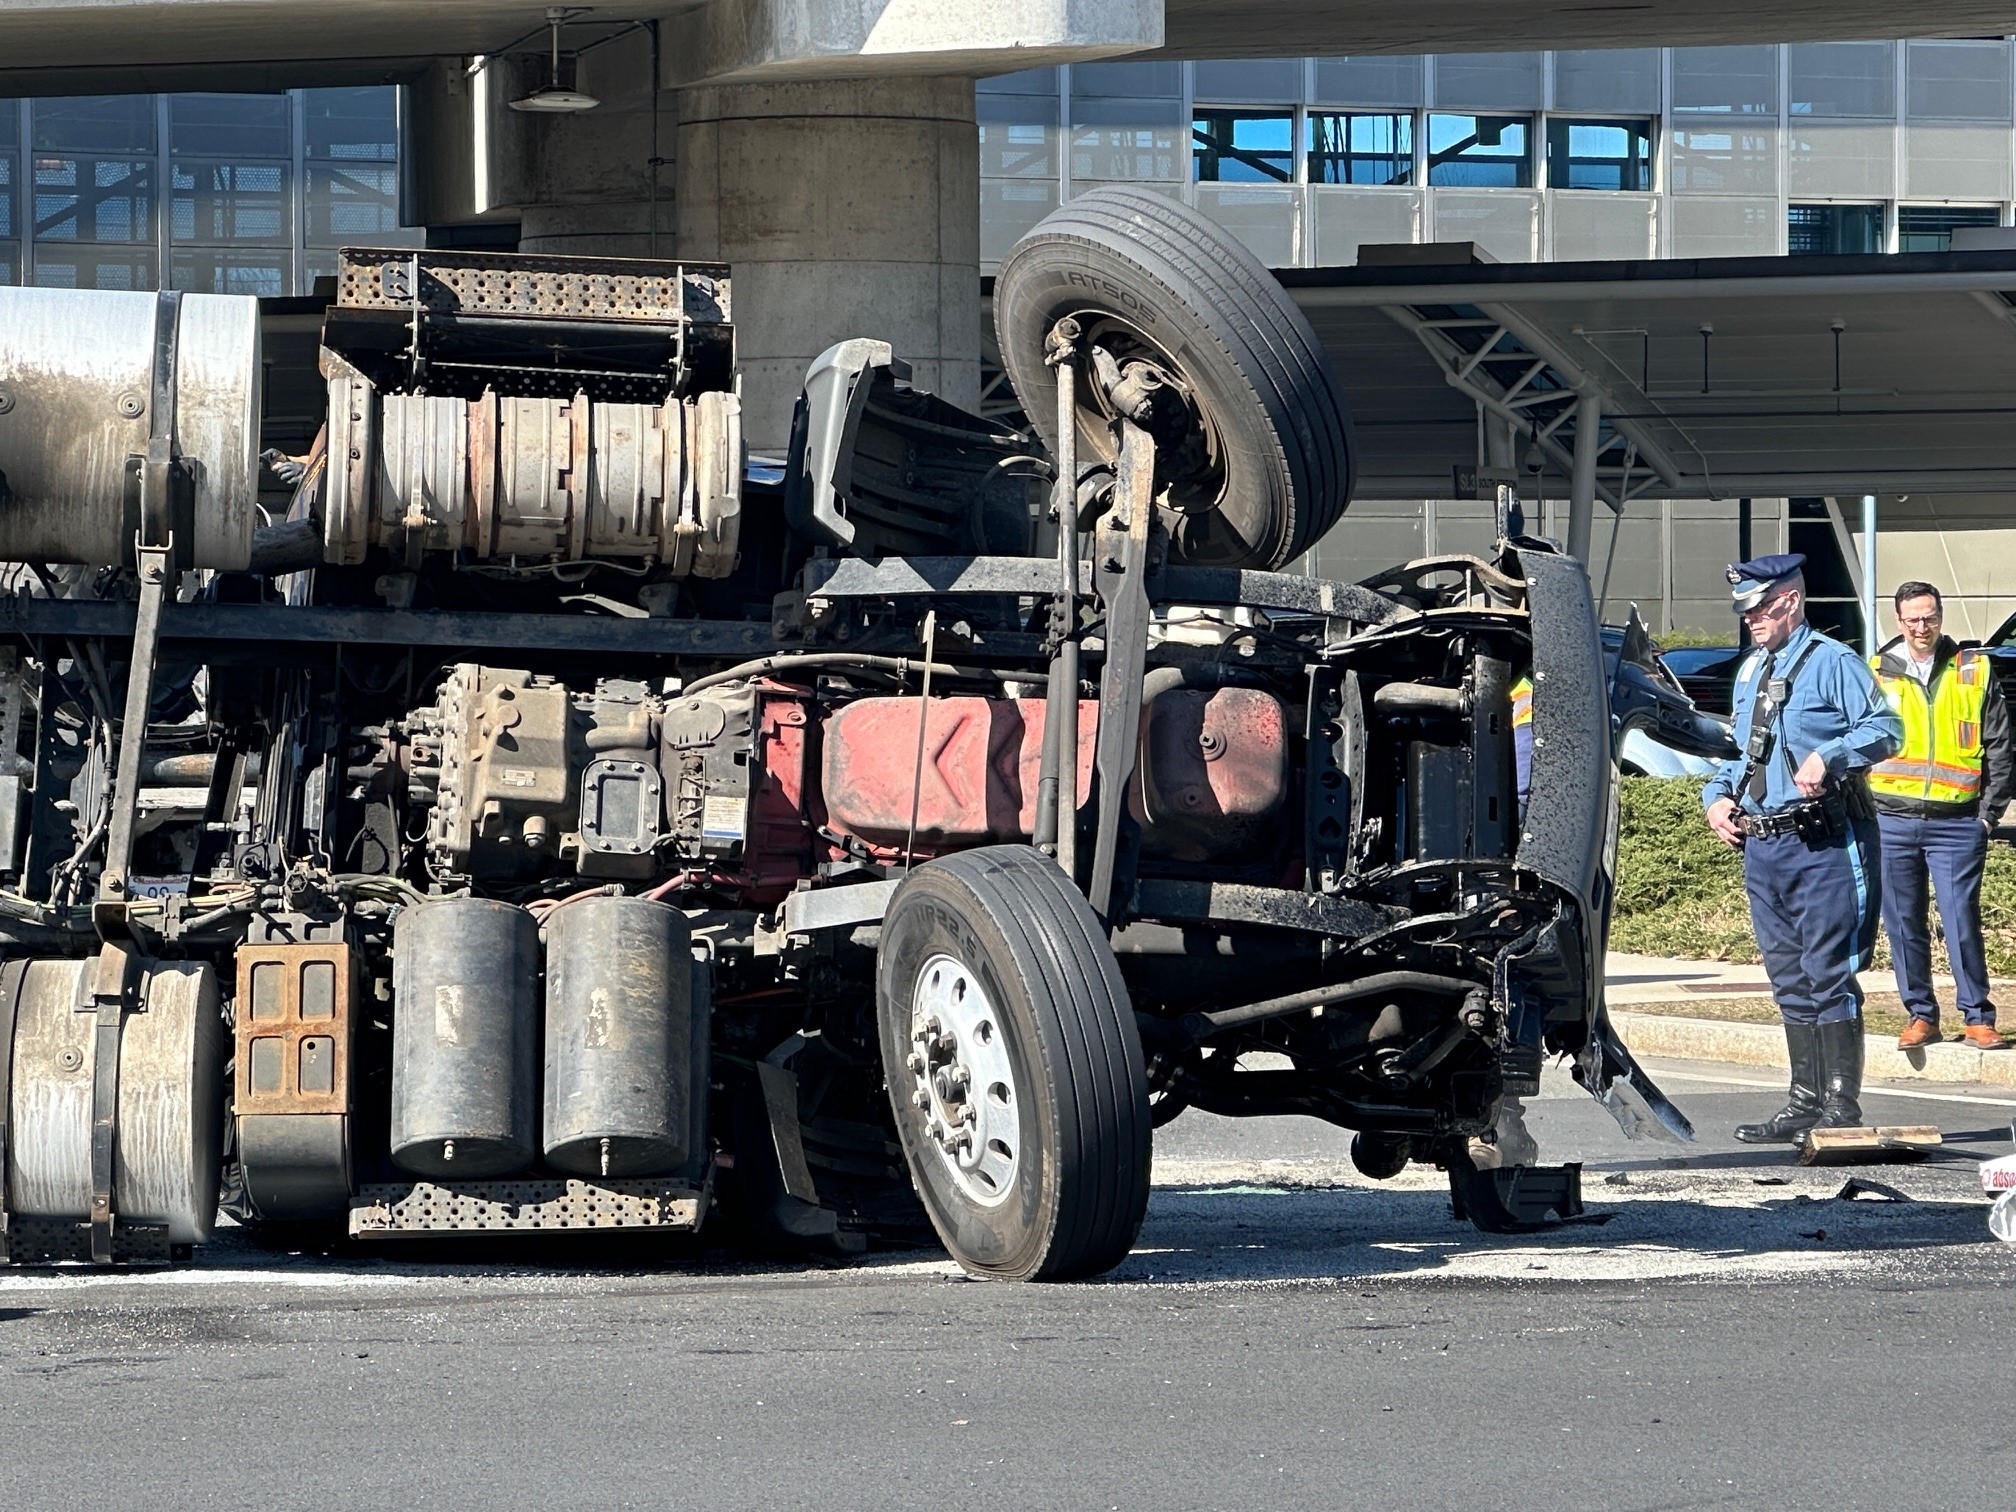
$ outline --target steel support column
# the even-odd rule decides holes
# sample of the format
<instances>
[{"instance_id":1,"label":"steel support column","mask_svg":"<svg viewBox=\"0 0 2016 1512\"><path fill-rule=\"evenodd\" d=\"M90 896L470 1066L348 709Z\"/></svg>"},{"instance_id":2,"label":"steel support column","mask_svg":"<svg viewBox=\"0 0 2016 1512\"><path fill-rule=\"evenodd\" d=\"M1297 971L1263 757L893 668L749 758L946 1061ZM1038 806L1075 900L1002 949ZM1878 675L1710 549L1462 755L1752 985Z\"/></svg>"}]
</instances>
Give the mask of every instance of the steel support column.
<instances>
[{"instance_id":1,"label":"steel support column","mask_svg":"<svg viewBox=\"0 0 2016 1512\"><path fill-rule=\"evenodd\" d=\"M1567 542L1568 552L1587 567L1593 527L1593 511L1596 495L1597 460L1600 449L1601 409L1597 395L1584 390L1578 397L1574 425L1575 450L1571 480Z\"/></svg>"},{"instance_id":2,"label":"steel support column","mask_svg":"<svg viewBox=\"0 0 2016 1512\"><path fill-rule=\"evenodd\" d=\"M1873 656L1879 648L1880 642L1876 611L1877 597L1877 530L1876 497L1873 493L1861 497L1862 530L1863 536L1861 551L1861 592L1863 619L1863 651L1865 656Z\"/></svg>"}]
</instances>

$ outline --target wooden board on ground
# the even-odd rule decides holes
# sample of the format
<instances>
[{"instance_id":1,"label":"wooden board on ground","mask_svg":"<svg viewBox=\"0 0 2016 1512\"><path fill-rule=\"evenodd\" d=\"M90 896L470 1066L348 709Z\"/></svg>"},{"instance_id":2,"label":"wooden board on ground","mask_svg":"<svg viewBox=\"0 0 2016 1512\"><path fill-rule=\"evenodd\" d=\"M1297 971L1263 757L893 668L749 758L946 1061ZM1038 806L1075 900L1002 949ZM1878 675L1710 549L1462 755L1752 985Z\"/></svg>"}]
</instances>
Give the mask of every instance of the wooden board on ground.
<instances>
[{"instance_id":1,"label":"wooden board on ground","mask_svg":"<svg viewBox=\"0 0 2016 1512\"><path fill-rule=\"evenodd\" d=\"M1810 1130L1802 1141L1797 1159L1802 1166L1844 1163L1873 1163L1921 1158L1928 1147L1939 1146L1943 1140L1937 1126L1884 1126Z\"/></svg>"}]
</instances>

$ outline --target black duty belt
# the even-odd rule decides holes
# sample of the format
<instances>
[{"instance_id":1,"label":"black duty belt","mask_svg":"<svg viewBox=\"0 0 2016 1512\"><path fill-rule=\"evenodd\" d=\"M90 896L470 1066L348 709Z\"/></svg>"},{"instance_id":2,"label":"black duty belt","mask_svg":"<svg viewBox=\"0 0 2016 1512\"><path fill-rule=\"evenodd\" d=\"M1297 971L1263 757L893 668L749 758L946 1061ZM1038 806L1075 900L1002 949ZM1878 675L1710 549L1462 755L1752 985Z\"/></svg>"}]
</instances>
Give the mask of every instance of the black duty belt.
<instances>
[{"instance_id":1,"label":"black duty belt","mask_svg":"<svg viewBox=\"0 0 2016 1512\"><path fill-rule=\"evenodd\" d=\"M1819 808L1818 803L1809 808L1803 805L1769 814L1741 814L1741 828L1745 835L1754 838L1771 838L1799 832L1803 820L1808 827L1812 824L1811 810Z\"/></svg>"}]
</instances>

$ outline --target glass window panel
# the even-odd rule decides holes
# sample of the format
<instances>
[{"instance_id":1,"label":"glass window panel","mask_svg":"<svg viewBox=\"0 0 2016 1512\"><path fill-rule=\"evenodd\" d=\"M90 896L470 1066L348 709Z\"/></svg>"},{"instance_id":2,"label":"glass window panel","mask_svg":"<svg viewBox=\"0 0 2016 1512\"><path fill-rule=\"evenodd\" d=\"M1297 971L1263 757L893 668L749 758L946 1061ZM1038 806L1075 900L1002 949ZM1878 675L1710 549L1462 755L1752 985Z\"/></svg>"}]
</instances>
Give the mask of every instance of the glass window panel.
<instances>
[{"instance_id":1,"label":"glass window panel","mask_svg":"<svg viewBox=\"0 0 2016 1512\"><path fill-rule=\"evenodd\" d=\"M1180 97L1183 91L1181 63L1116 62L1073 65L1070 80L1072 98L1148 96Z\"/></svg>"},{"instance_id":2,"label":"glass window panel","mask_svg":"<svg viewBox=\"0 0 2016 1512\"><path fill-rule=\"evenodd\" d=\"M20 133L19 129L20 101L8 99L0 99L0 148L14 147L19 144Z\"/></svg>"},{"instance_id":3,"label":"glass window panel","mask_svg":"<svg viewBox=\"0 0 2016 1512\"><path fill-rule=\"evenodd\" d=\"M292 154L292 103L286 95L181 94L169 96L169 130L171 151L177 155L286 158Z\"/></svg>"},{"instance_id":4,"label":"glass window panel","mask_svg":"<svg viewBox=\"0 0 2016 1512\"><path fill-rule=\"evenodd\" d=\"M2011 132L2002 126L1957 125L1911 125L1904 127L1902 195L1920 199L2003 200L2012 193Z\"/></svg>"},{"instance_id":5,"label":"glass window panel","mask_svg":"<svg viewBox=\"0 0 2016 1512\"><path fill-rule=\"evenodd\" d=\"M309 250L304 254L303 293L334 296L338 272L334 252Z\"/></svg>"},{"instance_id":6,"label":"glass window panel","mask_svg":"<svg viewBox=\"0 0 2016 1512\"><path fill-rule=\"evenodd\" d=\"M1592 111L1657 112L1660 104L1660 55L1658 49L1633 49L1629 50L1557 51L1554 55L1554 104L1558 109Z\"/></svg>"},{"instance_id":7,"label":"glass window panel","mask_svg":"<svg viewBox=\"0 0 2016 1512\"><path fill-rule=\"evenodd\" d=\"M1414 182L1414 118L1411 114L1312 112L1308 115L1307 147L1307 176L1310 183L1349 185L1406 185Z\"/></svg>"},{"instance_id":8,"label":"glass window panel","mask_svg":"<svg viewBox=\"0 0 2016 1512\"><path fill-rule=\"evenodd\" d=\"M1937 42L1913 41L1906 44L1907 108L1912 120L2006 122L2011 120L2011 61L2006 42Z\"/></svg>"},{"instance_id":9,"label":"glass window panel","mask_svg":"<svg viewBox=\"0 0 2016 1512\"><path fill-rule=\"evenodd\" d=\"M1318 187L1309 190L1308 212L1313 248L1308 259L1315 266L1355 266L1361 247L1370 244L1410 244L1422 241L1425 196L1419 191L1403 191Z\"/></svg>"},{"instance_id":10,"label":"glass window panel","mask_svg":"<svg viewBox=\"0 0 2016 1512\"><path fill-rule=\"evenodd\" d=\"M289 292L291 254L283 248L263 253L236 248L177 247L173 254L172 287L184 291L280 298Z\"/></svg>"},{"instance_id":11,"label":"glass window panel","mask_svg":"<svg viewBox=\"0 0 2016 1512\"><path fill-rule=\"evenodd\" d=\"M210 243L255 242L285 244L291 241L291 202L286 165L275 164L184 163L176 162L171 173L170 229L173 241Z\"/></svg>"},{"instance_id":12,"label":"glass window panel","mask_svg":"<svg viewBox=\"0 0 2016 1512\"><path fill-rule=\"evenodd\" d=\"M34 237L41 242L151 242L154 238L152 161L37 157L34 166Z\"/></svg>"},{"instance_id":13,"label":"glass window panel","mask_svg":"<svg viewBox=\"0 0 2016 1512\"><path fill-rule=\"evenodd\" d=\"M1683 193L1775 193L1778 186L1778 130L1775 124L1717 116L1676 116L1672 118L1671 189Z\"/></svg>"},{"instance_id":14,"label":"glass window panel","mask_svg":"<svg viewBox=\"0 0 2016 1512\"><path fill-rule=\"evenodd\" d=\"M1316 59L1315 72L1315 100L1325 103L1413 106L1423 103L1423 60L1418 57L1341 57Z\"/></svg>"},{"instance_id":15,"label":"glass window panel","mask_svg":"<svg viewBox=\"0 0 2016 1512\"><path fill-rule=\"evenodd\" d=\"M19 283L21 279L20 249L17 243L0 241L0 285L14 285Z\"/></svg>"},{"instance_id":16,"label":"glass window panel","mask_svg":"<svg viewBox=\"0 0 2016 1512\"><path fill-rule=\"evenodd\" d=\"M1016 241L1058 205L1059 185L1054 179L983 179L981 185L981 260L992 265L1005 257Z\"/></svg>"},{"instance_id":17,"label":"glass window panel","mask_svg":"<svg viewBox=\"0 0 2016 1512\"><path fill-rule=\"evenodd\" d=\"M1921 206L1901 205L1898 211L1898 251L1903 252L1942 252L1950 250L1953 230L1965 227L1991 227L2001 224L2001 210L1995 206Z\"/></svg>"},{"instance_id":18,"label":"glass window panel","mask_svg":"<svg viewBox=\"0 0 2016 1512\"><path fill-rule=\"evenodd\" d=\"M1207 100L1297 103L1303 98L1303 67L1301 58L1255 60L1199 61L1193 65L1193 98Z\"/></svg>"},{"instance_id":19,"label":"glass window panel","mask_svg":"<svg viewBox=\"0 0 2016 1512\"><path fill-rule=\"evenodd\" d=\"M1884 208L1880 205L1792 205L1788 206L1787 255L1820 255L1874 253L1884 251Z\"/></svg>"},{"instance_id":20,"label":"glass window panel","mask_svg":"<svg viewBox=\"0 0 2016 1512\"><path fill-rule=\"evenodd\" d=\"M1672 218L1672 252L1676 257L1710 257L1776 255L1780 251L1782 228L1779 207L1776 200L1702 198L1672 200L1669 211Z\"/></svg>"},{"instance_id":21,"label":"glass window panel","mask_svg":"<svg viewBox=\"0 0 2016 1512\"><path fill-rule=\"evenodd\" d=\"M1529 188L1533 178L1529 120L1525 117L1436 114L1428 116L1428 181L1431 186Z\"/></svg>"},{"instance_id":22,"label":"glass window panel","mask_svg":"<svg viewBox=\"0 0 2016 1512\"><path fill-rule=\"evenodd\" d=\"M310 164L307 170L307 243L314 246L370 245L374 239L398 231L396 171L390 167L356 166L330 166Z\"/></svg>"},{"instance_id":23,"label":"glass window panel","mask_svg":"<svg viewBox=\"0 0 2016 1512\"><path fill-rule=\"evenodd\" d=\"M1555 260L1647 259L1655 255L1657 202L1649 196L1628 196L1567 194L1553 196L1550 201L1551 257Z\"/></svg>"},{"instance_id":24,"label":"glass window panel","mask_svg":"<svg viewBox=\"0 0 2016 1512\"><path fill-rule=\"evenodd\" d=\"M1082 99L1074 94L1071 103L1074 126L1110 126L1128 128L1173 128L1180 133L1185 121L1180 99L1166 99L1121 97Z\"/></svg>"},{"instance_id":25,"label":"glass window panel","mask_svg":"<svg viewBox=\"0 0 2016 1512\"><path fill-rule=\"evenodd\" d=\"M1651 128L1650 120L1578 120L1554 116L1547 121L1547 154L1550 187L1597 190L1648 191L1652 188Z\"/></svg>"},{"instance_id":26,"label":"glass window panel","mask_svg":"<svg viewBox=\"0 0 2016 1512\"><path fill-rule=\"evenodd\" d=\"M1173 126L1132 126L1078 127L1071 137L1071 172L1074 185L1087 180L1178 180L1186 173L1184 132Z\"/></svg>"},{"instance_id":27,"label":"glass window panel","mask_svg":"<svg viewBox=\"0 0 2016 1512\"><path fill-rule=\"evenodd\" d=\"M1197 182L1285 183L1294 181L1294 113L1198 109L1194 114L1192 138L1194 177Z\"/></svg>"},{"instance_id":28,"label":"glass window panel","mask_svg":"<svg viewBox=\"0 0 2016 1512\"><path fill-rule=\"evenodd\" d=\"M308 157L350 161L395 161L397 157L397 89L387 86L378 87L306 90L304 100L304 148Z\"/></svg>"},{"instance_id":29,"label":"glass window panel","mask_svg":"<svg viewBox=\"0 0 2016 1512\"><path fill-rule=\"evenodd\" d=\"M1676 49L1672 56L1672 107L1677 110L1692 109L1730 113L1775 114L1778 108L1778 59L1776 46L1734 46Z\"/></svg>"},{"instance_id":30,"label":"glass window panel","mask_svg":"<svg viewBox=\"0 0 2016 1512\"><path fill-rule=\"evenodd\" d=\"M975 87L980 95L995 93L1027 95L1048 95L1054 98L1058 92L1058 70L1053 66L980 79Z\"/></svg>"},{"instance_id":31,"label":"glass window panel","mask_svg":"<svg viewBox=\"0 0 2016 1512\"><path fill-rule=\"evenodd\" d=\"M1537 108L1541 104L1542 54L1537 52L1518 53L1439 55L1435 58L1434 95L1437 105L1491 109Z\"/></svg>"},{"instance_id":32,"label":"glass window panel","mask_svg":"<svg viewBox=\"0 0 2016 1512\"><path fill-rule=\"evenodd\" d=\"M1791 45L1787 51L1788 110L1791 114L1827 118L1889 118L1895 116L1895 46L1888 42L1829 42Z\"/></svg>"},{"instance_id":33,"label":"glass window panel","mask_svg":"<svg viewBox=\"0 0 2016 1512\"><path fill-rule=\"evenodd\" d=\"M150 290L157 287L154 252L127 248L41 242L35 249L34 281L38 286L115 290Z\"/></svg>"},{"instance_id":34,"label":"glass window panel","mask_svg":"<svg viewBox=\"0 0 2016 1512\"><path fill-rule=\"evenodd\" d=\"M1540 195L1536 193L1438 193L1434 198L1434 240L1444 242L1474 241L1493 257L1503 262L1530 262L1539 258Z\"/></svg>"},{"instance_id":35,"label":"glass window panel","mask_svg":"<svg viewBox=\"0 0 2016 1512\"><path fill-rule=\"evenodd\" d=\"M1790 125L1787 142L1788 193L1797 196L1889 199L1894 191L1896 128L1889 124L1855 124L1847 122L1799 120Z\"/></svg>"},{"instance_id":36,"label":"glass window panel","mask_svg":"<svg viewBox=\"0 0 2016 1512\"><path fill-rule=\"evenodd\" d=\"M1052 126L1016 123L982 123L979 128L980 165L983 176L1011 177L1015 176L1056 177L1059 170L1058 132Z\"/></svg>"},{"instance_id":37,"label":"glass window panel","mask_svg":"<svg viewBox=\"0 0 2016 1512\"><path fill-rule=\"evenodd\" d=\"M1267 267L1278 268L1294 265L1294 230L1298 199L1295 189L1230 185L1201 187L1197 192L1197 208L1232 233Z\"/></svg>"},{"instance_id":38,"label":"glass window panel","mask_svg":"<svg viewBox=\"0 0 2016 1512\"><path fill-rule=\"evenodd\" d=\"M33 141L37 151L153 152L156 144L155 97L146 95L127 96L94 96L37 99L31 103Z\"/></svg>"},{"instance_id":39,"label":"glass window panel","mask_svg":"<svg viewBox=\"0 0 2016 1512\"><path fill-rule=\"evenodd\" d=\"M1059 118L1058 102L1055 96L990 94L976 98L976 118L983 127L992 124L1005 124L1057 126Z\"/></svg>"},{"instance_id":40,"label":"glass window panel","mask_svg":"<svg viewBox=\"0 0 2016 1512\"><path fill-rule=\"evenodd\" d=\"M17 183L15 161L12 153L0 152L0 238L14 238L20 234L16 221Z\"/></svg>"}]
</instances>

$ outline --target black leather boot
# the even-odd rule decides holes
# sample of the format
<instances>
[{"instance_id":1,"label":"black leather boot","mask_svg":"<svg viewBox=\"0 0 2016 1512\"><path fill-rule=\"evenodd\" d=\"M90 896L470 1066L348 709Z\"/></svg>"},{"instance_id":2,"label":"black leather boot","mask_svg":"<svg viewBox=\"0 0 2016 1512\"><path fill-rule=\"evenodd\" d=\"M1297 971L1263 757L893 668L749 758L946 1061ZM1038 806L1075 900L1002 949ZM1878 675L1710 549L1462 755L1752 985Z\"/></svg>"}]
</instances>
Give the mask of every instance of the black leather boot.
<instances>
[{"instance_id":1,"label":"black leather boot","mask_svg":"<svg viewBox=\"0 0 2016 1512\"><path fill-rule=\"evenodd\" d=\"M1834 1129L1863 1127L1864 1121L1859 1102L1864 1068L1864 1026L1859 1015L1855 1019L1818 1025L1823 1084L1823 1110L1816 1127Z\"/></svg>"},{"instance_id":2,"label":"black leather boot","mask_svg":"<svg viewBox=\"0 0 2016 1512\"><path fill-rule=\"evenodd\" d=\"M1820 1029L1817 1025L1788 1022L1784 1024L1790 1063L1790 1091L1787 1105L1770 1119L1760 1123L1740 1125L1734 1131L1738 1141L1755 1144L1796 1142L1821 1120L1822 1112Z\"/></svg>"}]
</instances>

